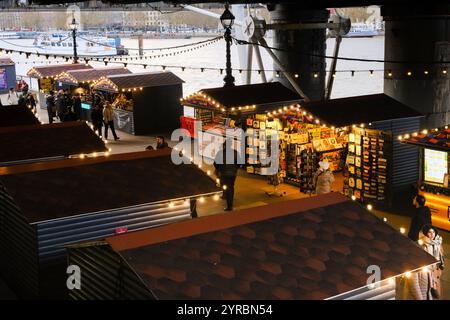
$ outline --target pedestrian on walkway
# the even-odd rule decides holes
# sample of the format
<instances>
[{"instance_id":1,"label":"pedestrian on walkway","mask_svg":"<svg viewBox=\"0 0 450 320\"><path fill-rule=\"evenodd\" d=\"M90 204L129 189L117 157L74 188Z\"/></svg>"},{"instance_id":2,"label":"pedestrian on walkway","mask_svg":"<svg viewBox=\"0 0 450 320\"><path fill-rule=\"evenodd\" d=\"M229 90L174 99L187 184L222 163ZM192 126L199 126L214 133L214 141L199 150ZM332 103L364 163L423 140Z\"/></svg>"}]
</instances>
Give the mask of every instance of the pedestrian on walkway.
<instances>
[{"instance_id":1,"label":"pedestrian on walkway","mask_svg":"<svg viewBox=\"0 0 450 320\"><path fill-rule=\"evenodd\" d=\"M156 139L156 148L157 150L161 149L168 148L168 145L163 136L157 136Z\"/></svg>"},{"instance_id":2,"label":"pedestrian on walkway","mask_svg":"<svg viewBox=\"0 0 450 320\"><path fill-rule=\"evenodd\" d=\"M333 173L329 170L329 163L327 162L322 161L320 162L319 163L319 168L317 171L314 176L313 181L315 188L315 192L317 195L330 193L332 189L332 183L335 181Z\"/></svg>"},{"instance_id":3,"label":"pedestrian on walkway","mask_svg":"<svg viewBox=\"0 0 450 320\"><path fill-rule=\"evenodd\" d=\"M36 101L33 94L30 91L26 96L26 104L33 108L33 110L37 111L36 108Z\"/></svg>"},{"instance_id":4,"label":"pedestrian on walkway","mask_svg":"<svg viewBox=\"0 0 450 320\"><path fill-rule=\"evenodd\" d=\"M108 127L110 127L115 140L119 140L120 139L116 134L114 126L114 122L115 114L110 103L109 102L105 102L104 106L103 115L103 119L105 126L105 139L109 138L108 137Z\"/></svg>"},{"instance_id":5,"label":"pedestrian on walkway","mask_svg":"<svg viewBox=\"0 0 450 320\"><path fill-rule=\"evenodd\" d=\"M10 88L9 91L7 100L10 105L18 105L19 97L18 93L16 92L14 88Z\"/></svg>"},{"instance_id":6,"label":"pedestrian on walkway","mask_svg":"<svg viewBox=\"0 0 450 320\"><path fill-rule=\"evenodd\" d=\"M408 236L411 240L416 241L419 239L419 234L422 229L425 225L432 225L431 218L431 213L429 208L425 204L426 201L424 197L420 195L415 195L413 199L413 204L416 208L413 216L411 222L409 230Z\"/></svg>"},{"instance_id":7,"label":"pedestrian on walkway","mask_svg":"<svg viewBox=\"0 0 450 320\"><path fill-rule=\"evenodd\" d=\"M234 187L236 179L238 167L238 159L239 159L237 151L232 147L232 140L228 138L224 143L221 148L216 154L214 162L214 166L216 170L216 174L219 178L224 189L225 196L227 204L225 211L229 211L233 210L234 192Z\"/></svg>"},{"instance_id":8,"label":"pedestrian on walkway","mask_svg":"<svg viewBox=\"0 0 450 320\"><path fill-rule=\"evenodd\" d=\"M440 299L442 296L441 278L444 267L444 258L442 242L443 242L442 237L438 234L437 230L430 225L425 225L422 229L422 234L419 240L419 243L425 251L434 256L439 263L431 267L429 271L431 276L431 293L434 300Z\"/></svg>"},{"instance_id":9,"label":"pedestrian on walkway","mask_svg":"<svg viewBox=\"0 0 450 320\"><path fill-rule=\"evenodd\" d=\"M81 102L81 98L79 93L77 93L73 99L73 111L75 115L76 119L77 120L81 120L82 112Z\"/></svg>"},{"instance_id":10,"label":"pedestrian on walkway","mask_svg":"<svg viewBox=\"0 0 450 320\"><path fill-rule=\"evenodd\" d=\"M50 91L48 96L46 98L47 111L48 115L49 123L51 124L53 123L53 119L56 114L56 107L54 93L53 91Z\"/></svg>"},{"instance_id":11,"label":"pedestrian on walkway","mask_svg":"<svg viewBox=\"0 0 450 320\"><path fill-rule=\"evenodd\" d=\"M97 104L95 104L93 109L91 113L91 119L93 126L93 130L101 136L102 132L103 120L103 115L99 105Z\"/></svg>"}]
</instances>

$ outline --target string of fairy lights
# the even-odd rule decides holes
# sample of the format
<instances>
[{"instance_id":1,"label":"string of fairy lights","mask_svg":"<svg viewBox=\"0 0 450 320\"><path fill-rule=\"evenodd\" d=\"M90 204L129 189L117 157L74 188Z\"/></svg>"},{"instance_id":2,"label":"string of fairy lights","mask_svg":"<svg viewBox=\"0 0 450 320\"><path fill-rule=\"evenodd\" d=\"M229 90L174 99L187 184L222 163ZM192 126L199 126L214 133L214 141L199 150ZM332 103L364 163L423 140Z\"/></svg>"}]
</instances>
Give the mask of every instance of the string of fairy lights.
<instances>
[{"instance_id":1,"label":"string of fairy lights","mask_svg":"<svg viewBox=\"0 0 450 320\"><path fill-rule=\"evenodd\" d=\"M106 66L109 64L121 64L125 67L130 66L141 67L146 70L149 67L165 71L167 69L184 71L188 70L204 72L209 71L219 72L220 75L224 74L225 68L217 67L203 67L173 64L150 63L157 59L174 57L201 49L218 42L222 39L222 36L196 43L183 45L188 48L172 52L149 55L122 57L81 57L86 65L97 62L102 63ZM409 70L392 69L388 68L368 69L345 69L333 71L332 76L335 77L339 74L349 74L352 78L357 74L366 74L371 78L377 73L384 73L385 79L408 78L424 78L436 76L448 77L447 61L441 61L439 62L430 62L429 68L419 67ZM315 79L319 79L332 71L326 70L321 72L317 71L306 74L299 74L298 72L286 71L281 71L276 69L232 68L232 71L240 74L245 73L257 73L270 72L274 73L274 77L278 78L284 75L289 75L296 79L305 77ZM55 59L64 59L66 63L74 57L69 55L51 54L44 54L11 49L0 48L0 52L4 51L8 54L17 53L20 55L25 54L27 59L32 55L39 57L45 57L47 60L51 58ZM382 62L383 60L364 59L354 58L338 57L338 59L369 62ZM179 47L178 45L173 47L148 49L149 50L167 50ZM39 64L35 61L31 62L17 62L17 64ZM56 61L52 60L51 63L63 63L63 61ZM438 63L442 65L438 71L436 67ZM390 61L393 63L400 63L400 61ZM328 56L322 56L320 57L331 58ZM269 47L273 49L279 48Z\"/></svg>"}]
</instances>

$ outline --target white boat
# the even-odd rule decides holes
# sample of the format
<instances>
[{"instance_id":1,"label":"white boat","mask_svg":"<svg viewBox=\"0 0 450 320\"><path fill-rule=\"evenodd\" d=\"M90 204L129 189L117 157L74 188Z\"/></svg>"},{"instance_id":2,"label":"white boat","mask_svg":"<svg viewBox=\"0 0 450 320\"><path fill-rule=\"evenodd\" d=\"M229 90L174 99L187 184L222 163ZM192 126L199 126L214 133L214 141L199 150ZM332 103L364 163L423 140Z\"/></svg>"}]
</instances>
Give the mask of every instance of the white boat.
<instances>
[{"instance_id":1,"label":"white boat","mask_svg":"<svg viewBox=\"0 0 450 320\"><path fill-rule=\"evenodd\" d=\"M116 49L121 47L120 42L120 38L109 38L102 36L94 36L87 33L77 32L77 36L76 40L77 46L77 53L79 57L88 56L114 56L122 53ZM36 38L33 44L35 46L37 53L48 54L73 55L73 40L71 32L62 32L58 33L45 33Z\"/></svg>"},{"instance_id":2,"label":"white boat","mask_svg":"<svg viewBox=\"0 0 450 320\"><path fill-rule=\"evenodd\" d=\"M20 35L16 32L7 31L4 31L0 32L0 39L8 40L9 39L19 39L20 37Z\"/></svg>"},{"instance_id":3,"label":"white boat","mask_svg":"<svg viewBox=\"0 0 450 320\"><path fill-rule=\"evenodd\" d=\"M379 33L373 25L362 23L355 23L351 25L351 28L348 34L344 35L343 37L373 37L378 35Z\"/></svg>"}]
</instances>

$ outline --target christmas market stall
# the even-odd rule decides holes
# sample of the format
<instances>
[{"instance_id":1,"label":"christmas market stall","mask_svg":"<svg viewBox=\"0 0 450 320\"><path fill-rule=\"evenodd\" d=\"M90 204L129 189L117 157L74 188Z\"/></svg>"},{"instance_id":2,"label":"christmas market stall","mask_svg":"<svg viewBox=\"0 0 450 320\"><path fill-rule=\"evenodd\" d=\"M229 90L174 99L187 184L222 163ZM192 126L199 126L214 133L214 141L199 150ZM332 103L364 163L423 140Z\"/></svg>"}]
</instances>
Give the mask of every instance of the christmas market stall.
<instances>
[{"instance_id":1,"label":"christmas market stall","mask_svg":"<svg viewBox=\"0 0 450 320\"><path fill-rule=\"evenodd\" d=\"M0 57L0 94L2 94L7 93L10 88L14 88L15 90L16 84L16 76L15 63L10 58L4 57Z\"/></svg>"},{"instance_id":2,"label":"christmas market stall","mask_svg":"<svg viewBox=\"0 0 450 320\"><path fill-rule=\"evenodd\" d=\"M260 139L259 134L269 134L273 128L266 126L266 112L286 108L302 101L302 97L278 82L266 83L205 89L183 98L181 102L184 107L184 114L181 120L182 128L187 130L191 137L198 140L199 152L201 156L213 159L227 137L233 138L235 148L239 151L242 146L241 128L249 136L246 140L250 141L253 137L255 141ZM201 131L195 132L194 121L201 121ZM247 152L247 161L252 161L252 157ZM244 141L245 149L249 151L248 147L249 143Z\"/></svg>"},{"instance_id":3,"label":"christmas market stall","mask_svg":"<svg viewBox=\"0 0 450 320\"><path fill-rule=\"evenodd\" d=\"M403 143L417 146L419 149L419 175L417 176L419 193L424 196L426 200L426 204L430 209L432 213L432 221L435 226L450 231L450 186L449 182L450 170L450 125L440 129L438 128L413 132L399 136L398 139Z\"/></svg>"},{"instance_id":4,"label":"christmas market stall","mask_svg":"<svg viewBox=\"0 0 450 320\"><path fill-rule=\"evenodd\" d=\"M149 299L170 300L319 300L327 299L370 300L387 300L395 298L397 280L413 277L420 272L429 272L428 268L439 262L419 246L372 214L360 204L338 193L324 195L235 211L231 213L218 214L183 222L106 238L105 241L79 243L68 247L68 265L78 265L84 278L80 290L71 290L70 297L77 300ZM376 266L382 271L372 284L368 285L368 266Z\"/></svg>"},{"instance_id":5,"label":"christmas market stall","mask_svg":"<svg viewBox=\"0 0 450 320\"><path fill-rule=\"evenodd\" d=\"M171 132L180 126L179 121L182 111L179 100L182 95L182 85L184 81L171 72L149 72L145 73L137 73L126 75L118 75L103 77L94 83L92 87L111 103L116 115L115 125L118 129L132 134L139 135Z\"/></svg>"},{"instance_id":6,"label":"christmas market stall","mask_svg":"<svg viewBox=\"0 0 450 320\"><path fill-rule=\"evenodd\" d=\"M27 72L27 76L31 78L30 88L37 93L37 100L39 104L41 109L46 109L46 96L49 92L55 88L55 78L63 72L73 70L92 69L93 67L87 64L82 64L79 63L75 64L62 64L52 65L36 66L32 68Z\"/></svg>"},{"instance_id":7,"label":"christmas market stall","mask_svg":"<svg viewBox=\"0 0 450 320\"><path fill-rule=\"evenodd\" d=\"M339 168L345 165L344 192L348 196L367 204L390 207L404 201L410 202L410 199L405 199L399 196L409 193L411 184L416 181L418 166L418 159L414 151L401 144L394 137L407 132L416 131L420 128L420 122L423 115L392 98L384 94L369 95L303 103L300 112L319 127L337 132L338 136L336 139L338 143L345 140L344 158L339 157ZM309 131L314 150L314 131ZM344 139L340 140L339 136L343 136ZM324 154L323 159L327 159Z\"/></svg>"},{"instance_id":8,"label":"christmas market stall","mask_svg":"<svg viewBox=\"0 0 450 320\"><path fill-rule=\"evenodd\" d=\"M82 109L81 120L91 120L90 115L92 104L92 100L93 98L90 85L101 78L111 75L128 74L132 73L127 68L121 67L112 67L108 68L100 68L80 70L73 70L65 71L55 77L55 90L64 89L68 89L72 95L80 94L81 100L81 105Z\"/></svg>"},{"instance_id":9,"label":"christmas market stall","mask_svg":"<svg viewBox=\"0 0 450 320\"><path fill-rule=\"evenodd\" d=\"M97 155L102 155L102 153L109 153L103 142L84 121L74 121L70 122L38 125L31 125L0 128L0 166L5 166L37 162L56 160L60 160L68 157L91 156L95 153Z\"/></svg>"},{"instance_id":10,"label":"christmas market stall","mask_svg":"<svg viewBox=\"0 0 450 320\"><path fill-rule=\"evenodd\" d=\"M39 117L37 113L34 113L34 110L26 106L8 105L9 106L4 106L0 108L0 128L6 127L10 127L26 125L32 125L41 123L38 118Z\"/></svg>"},{"instance_id":11,"label":"christmas market stall","mask_svg":"<svg viewBox=\"0 0 450 320\"><path fill-rule=\"evenodd\" d=\"M191 219L195 214L195 202L214 201L220 198L221 190L209 176L194 165L175 165L171 160L171 148L160 150L111 155L102 157L69 159L0 168L0 201L2 209L0 213L0 268L2 279L8 282L8 286L22 298L63 298L66 291L66 252L64 246L82 241L103 239L113 235Z\"/></svg>"}]
</instances>

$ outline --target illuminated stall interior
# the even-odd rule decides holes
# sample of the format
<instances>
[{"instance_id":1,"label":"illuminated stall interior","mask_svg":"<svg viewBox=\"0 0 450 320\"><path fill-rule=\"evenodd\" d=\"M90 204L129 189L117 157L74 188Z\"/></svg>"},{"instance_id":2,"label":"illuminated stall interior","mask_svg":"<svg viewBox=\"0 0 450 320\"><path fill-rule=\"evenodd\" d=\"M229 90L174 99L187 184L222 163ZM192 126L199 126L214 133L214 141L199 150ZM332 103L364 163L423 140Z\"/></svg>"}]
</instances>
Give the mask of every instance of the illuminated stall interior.
<instances>
[{"instance_id":1,"label":"illuminated stall interior","mask_svg":"<svg viewBox=\"0 0 450 320\"><path fill-rule=\"evenodd\" d=\"M443 128L439 129L438 128L413 132L397 137L401 142L406 144L419 146L419 161L420 165L418 178L419 182L419 192L426 197L426 205L431 208L433 224L442 229L450 230L450 187L449 183L450 167L450 130L448 125Z\"/></svg>"}]
</instances>

